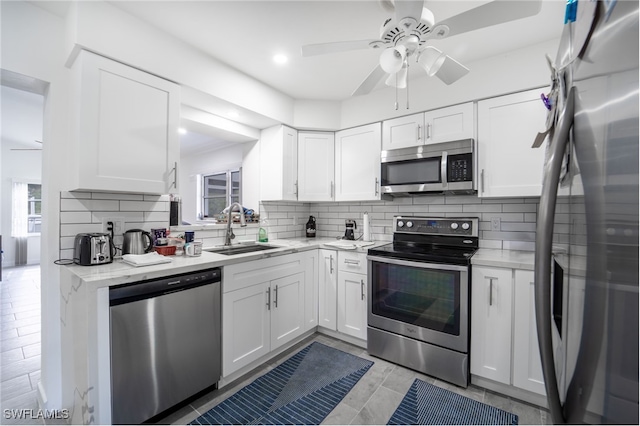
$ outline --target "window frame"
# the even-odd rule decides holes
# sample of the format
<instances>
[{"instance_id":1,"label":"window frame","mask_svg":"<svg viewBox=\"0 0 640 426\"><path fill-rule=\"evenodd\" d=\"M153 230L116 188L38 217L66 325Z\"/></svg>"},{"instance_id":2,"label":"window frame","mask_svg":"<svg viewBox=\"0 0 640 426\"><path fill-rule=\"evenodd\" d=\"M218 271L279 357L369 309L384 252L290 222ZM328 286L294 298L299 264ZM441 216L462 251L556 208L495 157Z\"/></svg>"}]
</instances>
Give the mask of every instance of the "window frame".
<instances>
[{"instance_id":1,"label":"window frame","mask_svg":"<svg viewBox=\"0 0 640 426\"><path fill-rule=\"evenodd\" d=\"M198 214L199 219L203 221L210 221L217 222L217 216L220 212L216 213L212 216L205 216L205 212L207 208L207 200L214 198L223 198L221 197L207 196L207 186L206 182L207 178L218 175L225 175L225 207L230 205L232 197L237 197L240 204L242 205L242 181L243 177L242 172L242 166L209 173L204 173L199 175ZM237 172L239 177L238 182L237 195L233 194L232 179L232 174Z\"/></svg>"}]
</instances>

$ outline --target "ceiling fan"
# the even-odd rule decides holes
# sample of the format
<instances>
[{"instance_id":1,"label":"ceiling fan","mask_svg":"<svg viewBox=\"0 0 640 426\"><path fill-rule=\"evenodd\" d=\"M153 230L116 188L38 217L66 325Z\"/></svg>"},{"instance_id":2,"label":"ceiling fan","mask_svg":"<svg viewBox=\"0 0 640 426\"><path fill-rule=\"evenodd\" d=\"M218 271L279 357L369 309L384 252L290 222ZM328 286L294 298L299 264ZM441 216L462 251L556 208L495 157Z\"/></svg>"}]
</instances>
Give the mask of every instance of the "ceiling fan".
<instances>
[{"instance_id":1,"label":"ceiling fan","mask_svg":"<svg viewBox=\"0 0 640 426\"><path fill-rule=\"evenodd\" d=\"M367 94L386 76L386 85L402 88L407 87L407 78L409 63L414 61L423 68L429 76L435 76L448 85L456 81L468 73L469 69L435 47L427 45L429 39L442 39L467 32L535 15L541 10L541 0L495 0L436 23L433 13L425 6L425 0L378 0L385 11L395 14L383 21L379 39L361 40L304 45L301 52L304 57L370 48L381 51L379 63L354 92L352 96Z\"/></svg>"},{"instance_id":2,"label":"ceiling fan","mask_svg":"<svg viewBox=\"0 0 640 426\"><path fill-rule=\"evenodd\" d=\"M40 151L43 149L41 148L11 148L10 151ZM34 142L41 144L44 142L38 140L34 140Z\"/></svg>"}]
</instances>

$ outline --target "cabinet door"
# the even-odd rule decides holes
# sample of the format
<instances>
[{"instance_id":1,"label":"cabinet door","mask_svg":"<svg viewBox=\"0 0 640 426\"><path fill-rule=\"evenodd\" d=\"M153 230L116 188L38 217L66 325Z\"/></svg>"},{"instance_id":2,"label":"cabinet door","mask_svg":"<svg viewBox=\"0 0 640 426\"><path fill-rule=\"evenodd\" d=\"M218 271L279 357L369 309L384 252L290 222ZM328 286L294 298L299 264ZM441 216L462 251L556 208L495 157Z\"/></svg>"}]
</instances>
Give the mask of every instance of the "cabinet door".
<instances>
[{"instance_id":1,"label":"cabinet door","mask_svg":"<svg viewBox=\"0 0 640 426\"><path fill-rule=\"evenodd\" d=\"M318 268L319 264L318 259L318 250L313 250L305 253L305 308L304 312L305 316L305 331L310 330L318 325L318 278L319 280Z\"/></svg>"},{"instance_id":2,"label":"cabinet door","mask_svg":"<svg viewBox=\"0 0 640 426\"><path fill-rule=\"evenodd\" d=\"M270 282L271 298L271 351L299 336L304 333L304 314L305 302L304 298L305 274L302 272L275 280Z\"/></svg>"},{"instance_id":3,"label":"cabinet door","mask_svg":"<svg viewBox=\"0 0 640 426\"><path fill-rule=\"evenodd\" d=\"M178 130L180 116L179 85L88 52L82 51L75 66L79 76L78 133L77 137L78 169L77 189L163 194L177 192L178 180L179 145Z\"/></svg>"},{"instance_id":4,"label":"cabinet door","mask_svg":"<svg viewBox=\"0 0 640 426\"><path fill-rule=\"evenodd\" d=\"M516 314L514 319L513 370L513 385L542 395L546 395L539 350L534 302L534 271L516 270L514 288L514 310Z\"/></svg>"},{"instance_id":5,"label":"cabinet door","mask_svg":"<svg viewBox=\"0 0 640 426\"><path fill-rule=\"evenodd\" d=\"M512 269L488 268L475 266L472 268L471 331L471 373L489 379L506 384L511 384L511 335L512 313Z\"/></svg>"},{"instance_id":6,"label":"cabinet door","mask_svg":"<svg viewBox=\"0 0 640 426\"><path fill-rule=\"evenodd\" d=\"M298 139L298 200L303 201L332 201L334 198L334 164L335 160L334 155L335 150L333 133L315 133L299 132Z\"/></svg>"},{"instance_id":7,"label":"cabinet door","mask_svg":"<svg viewBox=\"0 0 640 426\"><path fill-rule=\"evenodd\" d=\"M509 197L540 196L541 192L545 147L535 149L531 146L538 132L544 130L547 112L540 99L540 94L545 89L537 89L478 102L478 155L479 189L478 193L480 197Z\"/></svg>"},{"instance_id":8,"label":"cabinet door","mask_svg":"<svg viewBox=\"0 0 640 426\"><path fill-rule=\"evenodd\" d=\"M284 125L282 130L283 148L283 181L282 186L283 200L297 200L298 186L298 154L297 150L298 146L298 132L295 130L285 126Z\"/></svg>"},{"instance_id":9,"label":"cabinet door","mask_svg":"<svg viewBox=\"0 0 640 426\"><path fill-rule=\"evenodd\" d=\"M380 153L380 141L381 135L380 122L342 131L336 133L336 149L335 162L336 184L335 201L341 201L380 200Z\"/></svg>"},{"instance_id":10,"label":"cabinet door","mask_svg":"<svg viewBox=\"0 0 640 426\"><path fill-rule=\"evenodd\" d=\"M366 294L367 276L365 275L348 272L340 271L337 289L337 325L338 331L361 339L366 340L367 336L367 309Z\"/></svg>"},{"instance_id":11,"label":"cabinet door","mask_svg":"<svg viewBox=\"0 0 640 426\"><path fill-rule=\"evenodd\" d=\"M337 316L336 318L337 303L336 299L337 295L337 254L335 250L331 250L321 249L319 255L319 284L318 307L318 325L333 330L337 330Z\"/></svg>"},{"instance_id":12,"label":"cabinet door","mask_svg":"<svg viewBox=\"0 0 640 426\"><path fill-rule=\"evenodd\" d=\"M261 130L260 143L260 200L297 200L297 170L298 155L297 151L298 141L298 132L290 127L280 125Z\"/></svg>"},{"instance_id":13,"label":"cabinet door","mask_svg":"<svg viewBox=\"0 0 640 426\"><path fill-rule=\"evenodd\" d=\"M453 141L463 139L474 138L474 117L473 102L463 104L426 112L424 116L424 120L426 129L425 134L425 143L433 143Z\"/></svg>"},{"instance_id":14,"label":"cabinet door","mask_svg":"<svg viewBox=\"0 0 640 426\"><path fill-rule=\"evenodd\" d=\"M222 332L223 344L223 376L226 376L258 359L270 351L270 311L267 306L269 295L269 283L262 283L223 294L223 310L222 314L223 324Z\"/></svg>"},{"instance_id":15,"label":"cabinet door","mask_svg":"<svg viewBox=\"0 0 640 426\"><path fill-rule=\"evenodd\" d=\"M424 114L420 113L383 121L382 126L382 150L386 150L403 148L421 145L425 143L423 132L424 128Z\"/></svg>"}]
</instances>

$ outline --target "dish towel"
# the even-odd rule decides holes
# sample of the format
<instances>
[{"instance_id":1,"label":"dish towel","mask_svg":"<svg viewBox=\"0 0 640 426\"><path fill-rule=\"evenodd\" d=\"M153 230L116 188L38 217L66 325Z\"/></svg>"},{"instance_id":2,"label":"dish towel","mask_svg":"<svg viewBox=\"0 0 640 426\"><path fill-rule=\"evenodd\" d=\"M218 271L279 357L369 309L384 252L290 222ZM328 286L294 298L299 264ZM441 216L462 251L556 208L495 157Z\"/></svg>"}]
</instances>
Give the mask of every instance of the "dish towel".
<instances>
[{"instance_id":1,"label":"dish towel","mask_svg":"<svg viewBox=\"0 0 640 426\"><path fill-rule=\"evenodd\" d=\"M140 266L146 266L165 263L170 263L171 261L170 257L163 256L156 252L152 252L140 255L131 254L123 255L122 258L124 262L133 266L139 267Z\"/></svg>"}]
</instances>

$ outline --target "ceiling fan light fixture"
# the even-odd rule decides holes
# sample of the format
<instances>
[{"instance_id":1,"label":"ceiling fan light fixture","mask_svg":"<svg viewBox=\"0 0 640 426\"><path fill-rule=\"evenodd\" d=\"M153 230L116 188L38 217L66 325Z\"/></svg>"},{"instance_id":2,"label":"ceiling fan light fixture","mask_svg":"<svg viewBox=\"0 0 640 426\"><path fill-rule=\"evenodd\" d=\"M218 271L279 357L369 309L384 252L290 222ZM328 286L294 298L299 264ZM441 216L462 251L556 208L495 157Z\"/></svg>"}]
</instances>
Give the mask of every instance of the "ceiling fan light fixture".
<instances>
[{"instance_id":1,"label":"ceiling fan light fixture","mask_svg":"<svg viewBox=\"0 0 640 426\"><path fill-rule=\"evenodd\" d=\"M396 87L400 89L403 89L407 87L407 83L408 69L407 67L403 67L396 73L390 74L385 81L385 85L392 87Z\"/></svg>"},{"instance_id":2,"label":"ceiling fan light fixture","mask_svg":"<svg viewBox=\"0 0 640 426\"><path fill-rule=\"evenodd\" d=\"M469 69L452 58L448 55L444 55L444 60L435 75L446 84L449 85L466 75L469 71Z\"/></svg>"},{"instance_id":3,"label":"ceiling fan light fixture","mask_svg":"<svg viewBox=\"0 0 640 426\"><path fill-rule=\"evenodd\" d=\"M426 72L430 77L435 75L439 71L446 59L446 55L438 49L432 46L428 46L421 52L418 58L418 64L425 69Z\"/></svg>"},{"instance_id":4,"label":"ceiling fan light fixture","mask_svg":"<svg viewBox=\"0 0 640 426\"><path fill-rule=\"evenodd\" d=\"M402 45L397 46L388 48L381 54L380 59L380 65L384 71L390 74L394 74L402 69L406 55L406 47Z\"/></svg>"}]
</instances>

